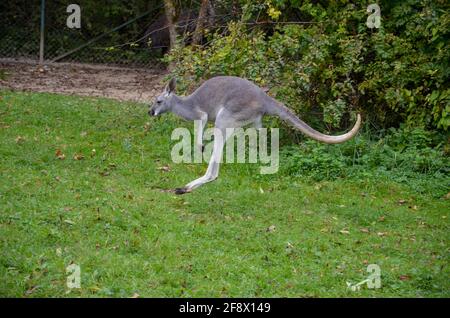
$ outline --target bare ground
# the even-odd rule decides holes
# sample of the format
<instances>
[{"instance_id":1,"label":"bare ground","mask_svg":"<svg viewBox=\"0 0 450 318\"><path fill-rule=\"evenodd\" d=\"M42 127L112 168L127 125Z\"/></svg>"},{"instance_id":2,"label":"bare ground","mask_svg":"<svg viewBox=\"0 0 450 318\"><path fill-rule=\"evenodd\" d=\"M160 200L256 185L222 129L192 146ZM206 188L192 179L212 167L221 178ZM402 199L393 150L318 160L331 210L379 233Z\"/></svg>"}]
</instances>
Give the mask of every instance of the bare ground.
<instances>
[{"instance_id":1,"label":"bare ground","mask_svg":"<svg viewBox=\"0 0 450 318\"><path fill-rule=\"evenodd\" d=\"M124 101L148 102L152 100L155 95L161 93L165 71L160 68L142 68L138 69L69 63L53 63L41 66L32 61L18 61L10 59L0 59L0 87L14 90L57 93L69 95L104 97Z\"/></svg>"}]
</instances>

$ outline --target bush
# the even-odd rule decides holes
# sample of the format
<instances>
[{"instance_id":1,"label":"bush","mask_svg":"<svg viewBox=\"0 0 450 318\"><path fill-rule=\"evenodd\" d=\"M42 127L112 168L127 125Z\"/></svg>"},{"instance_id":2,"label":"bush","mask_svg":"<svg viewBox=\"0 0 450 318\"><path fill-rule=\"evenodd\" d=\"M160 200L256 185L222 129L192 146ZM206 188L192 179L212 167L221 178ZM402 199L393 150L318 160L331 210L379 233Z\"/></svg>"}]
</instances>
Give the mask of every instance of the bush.
<instances>
[{"instance_id":1,"label":"bush","mask_svg":"<svg viewBox=\"0 0 450 318\"><path fill-rule=\"evenodd\" d=\"M450 113L448 81L450 53L448 38L450 17L446 1L380 1L382 20L380 29L370 29L366 26L368 2L356 5L346 0L337 2L282 0L272 1L244 1L242 20L228 25L228 34L216 33L209 36L209 44L203 47L186 47L173 50L167 61L176 62L173 73L182 79L186 90L192 90L198 82L219 74L245 77L262 86L268 86L271 94L300 114L321 113L327 130L347 127L352 120L346 114L358 111L365 115L365 121L379 128L399 127L402 122L408 126L446 131L450 124ZM247 24L257 17L261 20L291 20L294 14L307 24L277 24L273 27L256 28Z\"/></svg>"}]
</instances>

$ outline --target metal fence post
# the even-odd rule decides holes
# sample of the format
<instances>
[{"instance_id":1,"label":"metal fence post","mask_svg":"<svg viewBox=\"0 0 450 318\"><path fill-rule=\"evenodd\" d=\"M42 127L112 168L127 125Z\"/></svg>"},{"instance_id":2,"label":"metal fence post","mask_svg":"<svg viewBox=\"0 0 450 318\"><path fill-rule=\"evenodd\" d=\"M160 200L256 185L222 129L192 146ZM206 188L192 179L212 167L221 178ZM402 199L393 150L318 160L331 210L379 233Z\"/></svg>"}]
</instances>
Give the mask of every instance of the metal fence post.
<instances>
[{"instance_id":1,"label":"metal fence post","mask_svg":"<svg viewBox=\"0 0 450 318\"><path fill-rule=\"evenodd\" d=\"M44 58L44 37L45 17L45 0L41 0L41 15L40 34L40 47L39 60L39 64L43 64Z\"/></svg>"}]
</instances>

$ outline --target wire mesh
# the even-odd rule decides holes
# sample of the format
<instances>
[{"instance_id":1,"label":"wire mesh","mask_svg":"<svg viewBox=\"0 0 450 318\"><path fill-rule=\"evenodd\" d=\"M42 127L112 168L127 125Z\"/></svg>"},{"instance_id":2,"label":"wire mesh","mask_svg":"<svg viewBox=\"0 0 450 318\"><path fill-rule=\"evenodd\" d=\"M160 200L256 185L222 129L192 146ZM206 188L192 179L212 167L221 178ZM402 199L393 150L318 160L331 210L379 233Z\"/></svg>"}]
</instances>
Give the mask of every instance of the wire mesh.
<instances>
[{"instance_id":1,"label":"wire mesh","mask_svg":"<svg viewBox=\"0 0 450 318\"><path fill-rule=\"evenodd\" d=\"M75 62L88 63L97 63L113 65L145 66L155 64L163 51L164 47L151 47L148 42L149 26L164 14L162 1L129 1L105 2L102 10L98 10L99 6L98 1L78 0L77 4L81 7L81 28L68 28L67 19L72 12L67 12L67 8L74 0L58 0L56 1L45 1L45 24L44 57L45 61ZM38 60L39 56L41 1L17 0L12 2L0 1L0 58L24 58Z\"/></svg>"}]
</instances>

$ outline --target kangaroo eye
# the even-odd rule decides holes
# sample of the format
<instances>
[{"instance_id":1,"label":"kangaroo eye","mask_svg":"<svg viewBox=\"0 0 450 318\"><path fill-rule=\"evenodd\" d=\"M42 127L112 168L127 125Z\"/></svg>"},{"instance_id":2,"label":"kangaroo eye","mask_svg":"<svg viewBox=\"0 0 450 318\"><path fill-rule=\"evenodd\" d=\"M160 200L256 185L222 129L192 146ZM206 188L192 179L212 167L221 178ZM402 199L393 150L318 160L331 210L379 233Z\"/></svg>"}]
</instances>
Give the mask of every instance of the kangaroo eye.
<instances>
[{"instance_id":1,"label":"kangaroo eye","mask_svg":"<svg viewBox=\"0 0 450 318\"><path fill-rule=\"evenodd\" d=\"M161 100L157 100L157 104L161 104L163 102Z\"/></svg>"}]
</instances>

